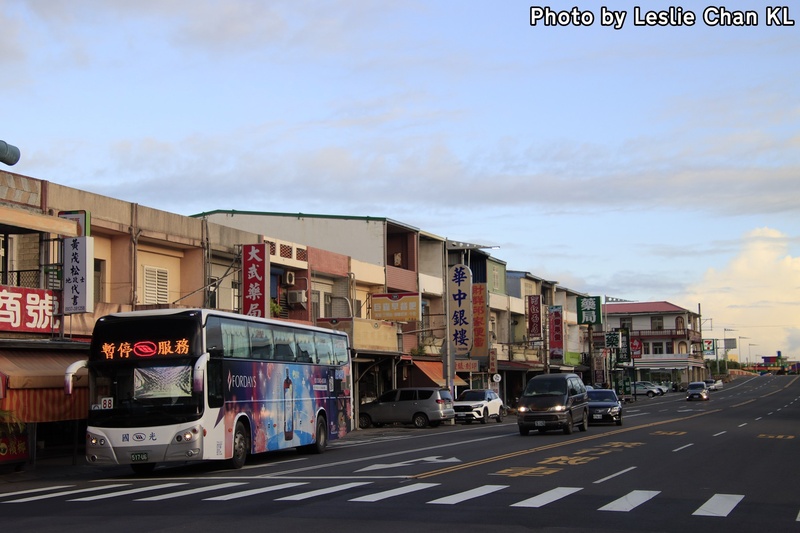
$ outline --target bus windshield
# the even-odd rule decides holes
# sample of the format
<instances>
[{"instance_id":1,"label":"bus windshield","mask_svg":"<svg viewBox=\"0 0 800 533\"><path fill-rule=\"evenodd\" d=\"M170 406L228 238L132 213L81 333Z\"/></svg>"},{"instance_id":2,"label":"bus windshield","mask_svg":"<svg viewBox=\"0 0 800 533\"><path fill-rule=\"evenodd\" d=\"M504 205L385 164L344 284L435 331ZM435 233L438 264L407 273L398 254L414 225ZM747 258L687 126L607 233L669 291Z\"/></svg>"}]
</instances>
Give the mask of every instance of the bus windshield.
<instances>
[{"instance_id":1,"label":"bus windshield","mask_svg":"<svg viewBox=\"0 0 800 533\"><path fill-rule=\"evenodd\" d=\"M90 393L89 423L111 426L126 426L141 418L156 424L176 423L189 420L202 414L202 396L192 392L193 365L197 355L202 352L199 339L200 323L196 318L184 315L167 317L148 316L120 321L112 317L98 322L92 340L89 367L94 378Z\"/></svg>"}]
</instances>

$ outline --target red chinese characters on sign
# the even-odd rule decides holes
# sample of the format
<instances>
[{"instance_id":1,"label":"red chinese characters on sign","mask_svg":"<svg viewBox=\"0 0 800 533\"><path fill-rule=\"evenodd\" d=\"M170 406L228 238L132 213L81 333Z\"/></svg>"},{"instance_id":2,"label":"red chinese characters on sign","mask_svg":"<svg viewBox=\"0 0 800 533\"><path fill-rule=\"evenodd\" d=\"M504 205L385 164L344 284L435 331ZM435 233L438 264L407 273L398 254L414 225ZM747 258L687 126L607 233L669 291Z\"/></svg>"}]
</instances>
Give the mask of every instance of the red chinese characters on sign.
<instances>
[{"instance_id":1,"label":"red chinese characters on sign","mask_svg":"<svg viewBox=\"0 0 800 533\"><path fill-rule=\"evenodd\" d=\"M406 293L372 294L372 318L376 320L398 321L402 322L417 321L421 319L420 293L404 292Z\"/></svg>"},{"instance_id":2,"label":"red chinese characters on sign","mask_svg":"<svg viewBox=\"0 0 800 533\"><path fill-rule=\"evenodd\" d=\"M630 342L630 348L632 357L636 359L641 359L643 351L643 342L639 339L633 338Z\"/></svg>"},{"instance_id":3,"label":"red chinese characters on sign","mask_svg":"<svg viewBox=\"0 0 800 533\"><path fill-rule=\"evenodd\" d=\"M269 317L269 252L267 244L244 244L242 250L242 284L243 288L242 303L242 313L250 316Z\"/></svg>"},{"instance_id":4,"label":"red chinese characters on sign","mask_svg":"<svg viewBox=\"0 0 800 533\"><path fill-rule=\"evenodd\" d=\"M550 349L549 354L551 359L563 359L564 348L563 337L563 310L562 306L550 306L549 311L549 329L550 333L549 337L550 343Z\"/></svg>"},{"instance_id":5,"label":"red chinese characters on sign","mask_svg":"<svg viewBox=\"0 0 800 533\"><path fill-rule=\"evenodd\" d=\"M488 325L487 286L485 283L473 283L472 289L473 307L473 319L474 327L473 336L474 338L472 356L477 356L484 357L488 356L488 333L487 329Z\"/></svg>"},{"instance_id":6,"label":"red chinese characters on sign","mask_svg":"<svg viewBox=\"0 0 800 533\"><path fill-rule=\"evenodd\" d=\"M43 333L49 333L60 328L60 321L57 317L59 313L59 300L53 291L48 290L6 286L0 286L0 331L9 331Z\"/></svg>"},{"instance_id":7,"label":"red chinese characters on sign","mask_svg":"<svg viewBox=\"0 0 800 533\"><path fill-rule=\"evenodd\" d=\"M527 297L528 333L529 340L537 340L542 338L542 316L541 295L530 295Z\"/></svg>"}]
</instances>

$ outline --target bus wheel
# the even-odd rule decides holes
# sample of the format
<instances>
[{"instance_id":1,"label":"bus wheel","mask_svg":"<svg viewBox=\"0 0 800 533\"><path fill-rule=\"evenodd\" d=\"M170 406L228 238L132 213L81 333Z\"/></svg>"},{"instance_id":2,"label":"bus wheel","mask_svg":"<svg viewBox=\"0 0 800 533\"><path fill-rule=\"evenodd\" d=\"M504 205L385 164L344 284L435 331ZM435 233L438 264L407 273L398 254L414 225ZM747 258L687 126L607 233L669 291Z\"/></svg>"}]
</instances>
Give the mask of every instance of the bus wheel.
<instances>
[{"instance_id":1,"label":"bus wheel","mask_svg":"<svg viewBox=\"0 0 800 533\"><path fill-rule=\"evenodd\" d=\"M324 452L327 446L328 438L326 417L320 416L317 418L316 431L316 438L314 443L303 447L303 451L315 454L320 454Z\"/></svg>"},{"instance_id":2,"label":"bus wheel","mask_svg":"<svg viewBox=\"0 0 800 533\"><path fill-rule=\"evenodd\" d=\"M244 466L247 456L249 448L249 440L243 424L241 422L237 422L233 439L233 454L230 463L231 468L235 469L239 469Z\"/></svg>"},{"instance_id":3,"label":"bus wheel","mask_svg":"<svg viewBox=\"0 0 800 533\"><path fill-rule=\"evenodd\" d=\"M155 470L156 463L139 463L137 464L132 464L130 465L134 473L137 475L145 476L150 474Z\"/></svg>"}]
</instances>

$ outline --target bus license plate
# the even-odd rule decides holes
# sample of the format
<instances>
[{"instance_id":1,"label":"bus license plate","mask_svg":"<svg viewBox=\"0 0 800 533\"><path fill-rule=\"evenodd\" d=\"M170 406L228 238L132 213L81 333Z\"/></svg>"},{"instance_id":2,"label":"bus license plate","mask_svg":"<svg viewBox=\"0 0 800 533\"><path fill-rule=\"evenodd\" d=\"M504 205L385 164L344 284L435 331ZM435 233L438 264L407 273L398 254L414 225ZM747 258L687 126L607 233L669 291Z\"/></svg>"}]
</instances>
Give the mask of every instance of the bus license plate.
<instances>
[{"instance_id":1,"label":"bus license plate","mask_svg":"<svg viewBox=\"0 0 800 533\"><path fill-rule=\"evenodd\" d=\"M137 452L135 453L131 453L130 460L131 458L131 462L144 462L148 461L148 453L144 452Z\"/></svg>"}]
</instances>

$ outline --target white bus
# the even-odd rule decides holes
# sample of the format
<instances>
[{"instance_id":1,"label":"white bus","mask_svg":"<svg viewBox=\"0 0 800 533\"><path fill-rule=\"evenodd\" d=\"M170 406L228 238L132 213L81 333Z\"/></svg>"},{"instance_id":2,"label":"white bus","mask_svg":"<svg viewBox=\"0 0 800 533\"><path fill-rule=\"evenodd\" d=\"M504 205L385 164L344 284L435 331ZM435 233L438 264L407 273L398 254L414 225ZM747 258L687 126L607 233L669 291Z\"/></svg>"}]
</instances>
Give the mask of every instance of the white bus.
<instances>
[{"instance_id":1,"label":"white bus","mask_svg":"<svg viewBox=\"0 0 800 533\"><path fill-rule=\"evenodd\" d=\"M150 473L157 463L215 459L228 460L231 468L241 468L250 454L295 447L304 452L323 453L329 440L343 437L353 428L351 367L349 343L346 333L297 324L205 309L169 309L111 314L98 320L93 331L89 360L76 362L67 369L65 385L68 395L72 388L72 376L80 367L88 366L90 395L86 447L87 462L98 465L129 464L137 474Z\"/></svg>"}]
</instances>

